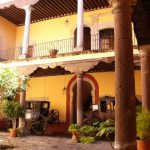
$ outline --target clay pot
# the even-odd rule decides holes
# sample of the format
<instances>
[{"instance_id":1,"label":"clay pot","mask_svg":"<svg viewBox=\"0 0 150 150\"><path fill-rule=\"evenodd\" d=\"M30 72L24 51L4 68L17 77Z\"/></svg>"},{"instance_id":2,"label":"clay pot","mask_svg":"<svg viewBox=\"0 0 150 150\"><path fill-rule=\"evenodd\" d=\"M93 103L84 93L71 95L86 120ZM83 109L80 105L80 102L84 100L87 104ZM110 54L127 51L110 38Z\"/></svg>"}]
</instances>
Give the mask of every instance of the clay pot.
<instances>
[{"instance_id":1,"label":"clay pot","mask_svg":"<svg viewBox=\"0 0 150 150\"><path fill-rule=\"evenodd\" d=\"M150 150L150 141L145 141L137 140L137 150Z\"/></svg>"},{"instance_id":2,"label":"clay pot","mask_svg":"<svg viewBox=\"0 0 150 150\"><path fill-rule=\"evenodd\" d=\"M49 51L50 56L53 56L51 57L55 56L56 56L56 55L58 51L59 50L54 49L52 49L50 50Z\"/></svg>"},{"instance_id":3,"label":"clay pot","mask_svg":"<svg viewBox=\"0 0 150 150\"><path fill-rule=\"evenodd\" d=\"M10 137L16 137L17 135L17 130L15 129L10 129Z\"/></svg>"},{"instance_id":4,"label":"clay pot","mask_svg":"<svg viewBox=\"0 0 150 150\"><path fill-rule=\"evenodd\" d=\"M72 143L77 143L78 141L78 137L80 135L76 132L72 132Z\"/></svg>"}]
</instances>

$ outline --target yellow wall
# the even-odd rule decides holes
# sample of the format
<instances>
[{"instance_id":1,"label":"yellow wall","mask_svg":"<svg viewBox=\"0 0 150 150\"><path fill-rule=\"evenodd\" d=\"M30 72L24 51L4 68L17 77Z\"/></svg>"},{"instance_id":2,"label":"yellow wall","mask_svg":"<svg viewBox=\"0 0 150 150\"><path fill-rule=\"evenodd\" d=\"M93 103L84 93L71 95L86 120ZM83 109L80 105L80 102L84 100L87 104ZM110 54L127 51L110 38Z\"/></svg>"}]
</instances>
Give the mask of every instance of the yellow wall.
<instances>
[{"instance_id":1,"label":"yellow wall","mask_svg":"<svg viewBox=\"0 0 150 150\"><path fill-rule=\"evenodd\" d=\"M62 90L64 86L66 87L69 80L71 79L72 75L68 75L64 76L55 76L32 78L31 79L29 82L29 86L30 85L27 90L27 100L38 97L48 97L51 103L50 109L58 109L60 113L60 117L61 121L65 121L66 117L66 96L67 95L63 94Z\"/></svg>"},{"instance_id":2,"label":"yellow wall","mask_svg":"<svg viewBox=\"0 0 150 150\"><path fill-rule=\"evenodd\" d=\"M35 23L31 24L30 29L30 44L41 43L49 41L53 41L62 39L71 38L73 37L73 33L76 27L76 15L72 15L70 16L53 19L48 20ZM84 21L85 25L90 26L92 26L92 21L91 21L93 13L94 14L101 14L108 13L108 15L103 15L99 17L99 22L111 21L113 18L111 14L111 8L106 8L108 9L103 9L95 11L92 11L84 13ZM17 35L16 42L16 46L20 46L22 42L22 41L24 26L21 26L17 28ZM68 19L69 22L66 25L65 21Z\"/></svg>"},{"instance_id":3,"label":"yellow wall","mask_svg":"<svg viewBox=\"0 0 150 150\"><path fill-rule=\"evenodd\" d=\"M17 26L7 20L2 17L0 17L0 49L5 49L14 48L16 43L16 36Z\"/></svg>"},{"instance_id":4,"label":"yellow wall","mask_svg":"<svg viewBox=\"0 0 150 150\"><path fill-rule=\"evenodd\" d=\"M65 88L70 80L74 75L64 75L66 76L60 75L62 76L53 76L45 77L31 78L30 82L29 80L29 85L30 85L27 90L27 99L31 99L37 97L48 97L51 103L51 109L58 109L60 113L60 119L61 121L65 121L66 117L66 94L65 96L62 92L62 90L65 84ZM114 96L115 94L115 76L114 72L105 72L103 73L91 73L91 74L97 81L99 85L99 96L109 95ZM135 77L136 91L136 95L141 95L141 86L140 71L135 71Z\"/></svg>"}]
</instances>

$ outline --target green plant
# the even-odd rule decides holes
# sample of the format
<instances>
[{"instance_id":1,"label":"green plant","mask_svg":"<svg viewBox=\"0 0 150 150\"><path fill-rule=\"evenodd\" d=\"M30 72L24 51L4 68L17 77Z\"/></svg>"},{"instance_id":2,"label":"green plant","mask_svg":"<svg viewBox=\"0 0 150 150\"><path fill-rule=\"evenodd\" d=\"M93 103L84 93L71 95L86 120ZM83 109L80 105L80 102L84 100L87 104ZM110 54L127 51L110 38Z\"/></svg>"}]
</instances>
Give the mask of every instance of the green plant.
<instances>
[{"instance_id":1,"label":"green plant","mask_svg":"<svg viewBox=\"0 0 150 150\"><path fill-rule=\"evenodd\" d=\"M150 140L150 112L146 111L143 110L143 111L137 114L137 120L136 118L137 126L137 135L140 140L144 140L145 141Z\"/></svg>"},{"instance_id":2,"label":"green plant","mask_svg":"<svg viewBox=\"0 0 150 150\"><path fill-rule=\"evenodd\" d=\"M109 119L105 121L100 123L99 126L98 131L99 132L95 135L99 137L103 137L103 136L107 138L110 142L112 149L113 147L113 146L111 142L110 136L113 134L114 134L115 130L115 125L114 120Z\"/></svg>"},{"instance_id":3,"label":"green plant","mask_svg":"<svg viewBox=\"0 0 150 150\"><path fill-rule=\"evenodd\" d=\"M68 129L68 132L72 133L75 132L79 132L80 130L80 126L79 126L76 124L71 124Z\"/></svg>"},{"instance_id":4,"label":"green plant","mask_svg":"<svg viewBox=\"0 0 150 150\"><path fill-rule=\"evenodd\" d=\"M0 109L4 114L6 117L11 119L12 121L13 129L16 129L16 119L20 117L23 113L21 105L17 102L5 100L3 100L3 102L1 104Z\"/></svg>"},{"instance_id":5,"label":"green plant","mask_svg":"<svg viewBox=\"0 0 150 150\"><path fill-rule=\"evenodd\" d=\"M79 140L81 143L85 144L89 144L94 142L95 141L95 137L87 136L81 136Z\"/></svg>"},{"instance_id":6,"label":"green plant","mask_svg":"<svg viewBox=\"0 0 150 150\"><path fill-rule=\"evenodd\" d=\"M80 132L83 133L88 134L96 132L98 128L90 125L84 125L86 126L82 126L80 129Z\"/></svg>"},{"instance_id":7,"label":"green plant","mask_svg":"<svg viewBox=\"0 0 150 150\"><path fill-rule=\"evenodd\" d=\"M29 76L23 76L19 77L16 73L16 70L12 68L6 68L2 69L1 67L0 72L0 96L3 101L5 99L10 100L14 100L16 95L17 91L21 91L26 89L28 85L27 81L29 80Z\"/></svg>"}]
</instances>

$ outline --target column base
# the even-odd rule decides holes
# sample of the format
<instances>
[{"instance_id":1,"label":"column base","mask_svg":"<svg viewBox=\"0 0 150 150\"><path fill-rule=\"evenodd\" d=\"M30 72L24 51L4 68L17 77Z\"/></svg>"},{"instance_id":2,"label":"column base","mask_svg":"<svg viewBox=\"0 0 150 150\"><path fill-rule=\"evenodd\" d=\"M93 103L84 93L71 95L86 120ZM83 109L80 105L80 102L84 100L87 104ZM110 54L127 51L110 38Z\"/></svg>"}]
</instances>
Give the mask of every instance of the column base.
<instances>
[{"instance_id":1,"label":"column base","mask_svg":"<svg viewBox=\"0 0 150 150\"><path fill-rule=\"evenodd\" d=\"M135 142L130 143L126 143L118 144L116 141L114 145L114 150L137 150L137 145L136 140Z\"/></svg>"},{"instance_id":2,"label":"column base","mask_svg":"<svg viewBox=\"0 0 150 150\"><path fill-rule=\"evenodd\" d=\"M26 59L26 54L21 54L23 55L19 55L18 58L19 59Z\"/></svg>"},{"instance_id":3,"label":"column base","mask_svg":"<svg viewBox=\"0 0 150 150\"><path fill-rule=\"evenodd\" d=\"M83 51L83 47L76 47L72 50L75 52L82 52Z\"/></svg>"}]
</instances>

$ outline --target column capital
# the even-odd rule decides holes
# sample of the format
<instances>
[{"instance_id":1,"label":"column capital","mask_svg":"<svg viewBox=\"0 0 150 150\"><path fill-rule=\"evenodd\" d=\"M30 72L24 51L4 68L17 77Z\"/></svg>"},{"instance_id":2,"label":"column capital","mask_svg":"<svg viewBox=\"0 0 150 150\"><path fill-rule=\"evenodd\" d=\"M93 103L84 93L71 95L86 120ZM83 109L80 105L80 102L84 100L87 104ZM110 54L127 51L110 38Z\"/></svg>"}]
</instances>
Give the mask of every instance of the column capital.
<instances>
[{"instance_id":1,"label":"column capital","mask_svg":"<svg viewBox=\"0 0 150 150\"><path fill-rule=\"evenodd\" d=\"M88 61L84 60L86 61L82 62L68 63L68 62L61 65L64 69L71 72L72 73L79 74L83 74L81 73L86 72L98 64L100 62L98 60L94 61Z\"/></svg>"},{"instance_id":2,"label":"column capital","mask_svg":"<svg viewBox=\"0 0 150 150\"><path fill-rule=\"evenodd\" d=\"M145 44L147 45L142 45L140 46L140 50L148 50L149 49L150 51L150 44Z\"/></svg>"},{"instance_id":3,"label":"column capital","mask_svg":"<svg viewBox=\"0 0 150 150\"><path fill-rule=\"evenodd\" d=\"M31 12L34 8L30 5L26 5L28 6L24 6L23 9L27 12Z\"/></svg>"},{"instance_id":4,"label":"column capital","mask_svg":"<svg viewBox=\"0 0 150 150\"><path fill-rule=\"evenodd\" d=\"M115 14L123 12L130 12L131 14L132 10L131 8L132 2L131 0L109 0L110 5L114 6L113 7L112 13Z\"/></svg>"},{"instance_id":5,"label":"column capital","mask_svg":"<svg viewBox=\"0 0 150 150\"><path fill-rule=\"evenodd\" d=\"M77 80L78 78L82 79L83 77L83 73L81 72L79 73L77 73Z\"/></svg>"},{"instance_id":6,"label":"column capital","mask_svg":"<svg viewBox=\"0 0 150 150\"><path fill-rule=\"evenodd\" d=\"M30 6L35 4L40 0L14 0L14 5L19 8L23 8L25 6L31 5Z\"/></svg>"}]
</instances>

